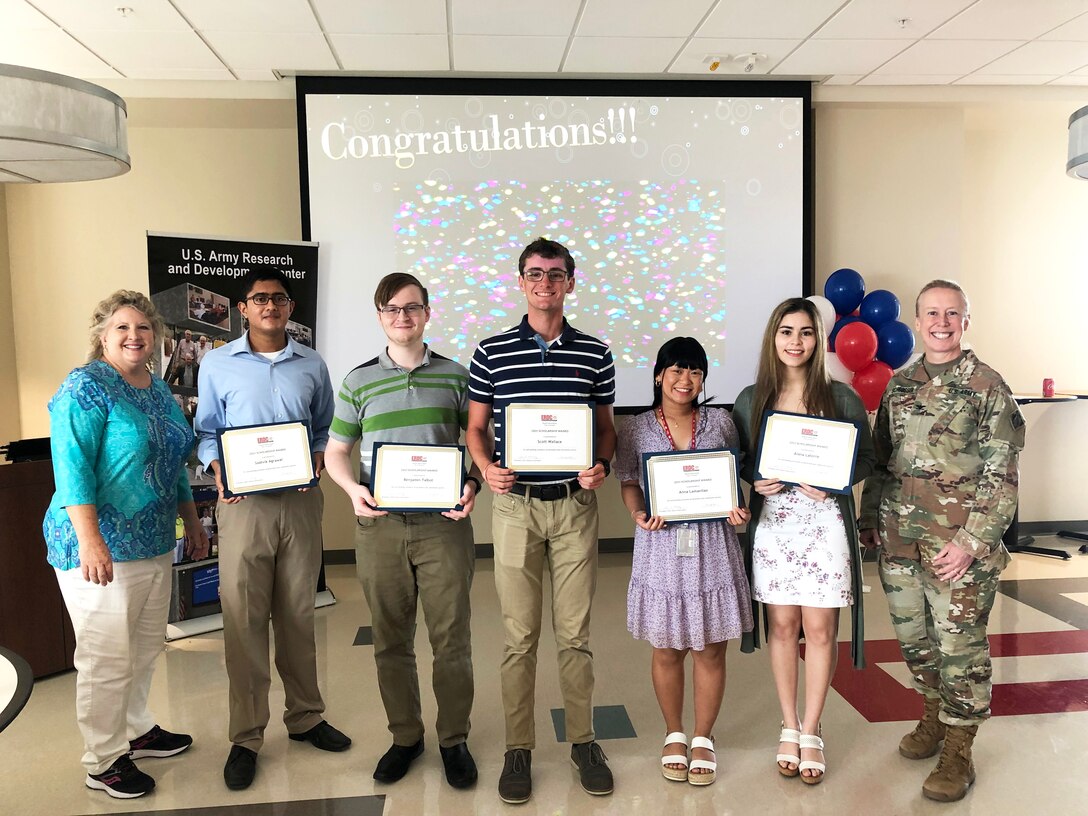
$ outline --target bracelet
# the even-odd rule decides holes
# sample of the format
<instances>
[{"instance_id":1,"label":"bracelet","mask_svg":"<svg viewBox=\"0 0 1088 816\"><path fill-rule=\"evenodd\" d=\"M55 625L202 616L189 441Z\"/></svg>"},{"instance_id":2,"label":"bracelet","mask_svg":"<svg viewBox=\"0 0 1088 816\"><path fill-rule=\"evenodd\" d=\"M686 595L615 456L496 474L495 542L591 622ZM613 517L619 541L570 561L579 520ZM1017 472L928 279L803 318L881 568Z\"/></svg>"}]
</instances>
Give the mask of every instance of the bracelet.
<instances>
[{"instance_id":1,"label":"bracelet","mask_svg":"<svg viewBox=\"0 0 1088 816\"><path fill-rule=\"evenodd\" d=\"M469 475L465 477L465 482L471 482L475 484L475 492L478 494L482 488L480 480L473 476Z\"/></svg>"}]
</instances>

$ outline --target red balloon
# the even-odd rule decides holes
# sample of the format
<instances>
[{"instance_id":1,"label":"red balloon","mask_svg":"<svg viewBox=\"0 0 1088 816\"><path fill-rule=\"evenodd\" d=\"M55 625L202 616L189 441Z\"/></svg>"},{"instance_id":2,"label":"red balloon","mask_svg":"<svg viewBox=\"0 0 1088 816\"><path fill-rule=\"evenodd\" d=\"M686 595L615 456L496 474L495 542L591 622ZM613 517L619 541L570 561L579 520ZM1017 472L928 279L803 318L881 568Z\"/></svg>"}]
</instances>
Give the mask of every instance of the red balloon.
<instances>
[{"instance_id":1,"label":"red balloon","mask_svg":"<svg viewBox=\"0 0 1088 816\"><path fill-rule=\"evenodd\" d=\"M863 369L873 361L878 348L878 342L876 332L862 320L843 326L836 336L835 343L835 350L840 360L849 370L857 372Z\"/></svg>"},{"instance_id":2,"label":"red balloon","mask_svg":"<svg viewBox=\"0 0 1088 816\"><path fill-rule=\"evenodd\" d=\"M861 398L867 411L876 411L888 384L893 375L893 369L885 363L880 361L875 361L855 374L852 380L852 385Z\"/></svg>"}]
</instances>

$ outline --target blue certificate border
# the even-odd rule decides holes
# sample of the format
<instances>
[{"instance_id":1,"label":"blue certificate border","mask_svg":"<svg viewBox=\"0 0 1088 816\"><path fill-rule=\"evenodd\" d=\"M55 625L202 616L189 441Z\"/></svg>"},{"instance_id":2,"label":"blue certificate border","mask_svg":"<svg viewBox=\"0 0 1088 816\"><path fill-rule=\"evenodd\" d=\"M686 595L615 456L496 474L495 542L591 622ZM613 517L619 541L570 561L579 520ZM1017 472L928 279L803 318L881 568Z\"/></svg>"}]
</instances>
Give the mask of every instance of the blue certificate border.
<instances>
[{"instance_id":1,"label":"blue certificate border","mask_svg":"<svg viewBox=\"0 0 1088 816\"><path fill-rule=\"evenodd\" d=\"M398 447L407 447L456 449L460 452L462 479L461 478L462 494L466 478L465 464L466 452L465 446L436 444L398 442L393 440L375 442L373 446L371 474L371 481L368 488L373 496L379 458L378 453L379 449L385 445L394 445ZM377 506L371 505L373 509L389 512L426 512L431 513L438 512L459 511L463 510L463 505L459 503L451 507L444 508L400 506L384 505Z\"/></svg>"},{"instance_id":2,"label":"blue certificate border","mask_svg":"<svg viewBox=\"0 0 1088 816\"><path fill-rule=\"evenodd\" d=\"M529 401L512 400L505 402L500 409L504 414L503 437L502 442L497 451L499 467L506 468L506 441L509 435L509 429L505 419L505 410L511 406L539 406L543 407L554 406L562 407L573 406L587 406L589 410L590 424L591 452L590 462L587 469L592 468L596 463L596 441L597 427L595 402ZM551 470L524 470L520 469L515 471L516 475L563 476L575 476L579 471Z\"/></svg>"},{"instance_id":3,"label":"blue certificate border","mask_svg":"<svg viewBox=\"0 0 1088 816\"><path fill-rule=\"evenodd\" d=\"M662 457L681 458L690 456L697 457L701 455L726 452L731 454L733 458L733 487L736 507L741 508L744 504L739 480L740 454L738 448L722 447L680 451L674 450L646 453L642 454L642 478L647 515L651 516L652 499L651 482L649 475L649 464L651 460ZM690 519L667 520L668 524L698 523L712 521L723 521L728 519L728 515L707 515L709 516Z\"/></svg>"},{"instance_id":4,"label":"blue certificate border","mask_svg":"<svg viewBox=\"0 0 1088 816\"><path fill-rule=\"evenodd\" d=\"M822 422L854 426L856 431L849 478L849 482L843 486L809 485L817 489L838 494L846 494L852 492L862 429L861 424L856 421L774 410L766 410L763 415L756 455L754 479L760 479L767 478L761 474L760 466L768 420L775 415L800 417L817 419ZM783 484L797 486L798 482L782 480Z\"/></svg>"},{"instance_id":5,"label":"blue certificate border","mask_svg":"<svg viewBox=\"0 0 1088 816\"><path fill-rule=\"evenodd\" d=\"M290 420L284 422L260 423L220 428L216 430L216 437L220 466L222 473L221 479L224 485L223 498L281 492L287 490L313 487L319 484L320 477L316 474L309 482L301 482L296 485L280 486L268 489L239 492L231 491L228 486L229 475L225 458L222 438L225 433L256 428L301 424L306 428L310 451L311 470L313 466L312 434L309 421L305 420Z\"/></svg>"}]
</instances>

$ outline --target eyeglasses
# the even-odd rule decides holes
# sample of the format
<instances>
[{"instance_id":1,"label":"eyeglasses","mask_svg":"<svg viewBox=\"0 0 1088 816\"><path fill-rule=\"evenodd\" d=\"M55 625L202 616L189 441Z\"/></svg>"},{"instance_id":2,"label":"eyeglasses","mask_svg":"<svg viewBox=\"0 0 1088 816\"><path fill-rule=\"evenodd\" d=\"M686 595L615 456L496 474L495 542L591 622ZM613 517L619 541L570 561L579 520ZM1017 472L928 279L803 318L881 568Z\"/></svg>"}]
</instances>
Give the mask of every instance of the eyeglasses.
<instances>
[{"instance_id":1,"label":"eyeglasses","mask_svg":"<svg viewBox=\"0 0 1088 816\"><path fill-rule=\"evenodd\" d=\"M425 310L426 306L419 304L409 304L403 307L391 306L382 307L378 310L381 315L388 318L393 318L397 317L402 313L408 317L413 318L419 315Z\"/></svg>"},{"instance_id":2,"label":"eyeglasses","mask_svg":"<svg viewBox=\"0 0 1088 816\"><path fill-rule=\"evenodd\" d=\"M291 302L291 298L287 295L283 293L277 293L271 294L262 292L245 297L245 301L251 301L256 305L260 306L267 305L270 301L277 306L284 306Z\"/></svg>"},{"instance_id":3,"label":"eyeglasses","mask_svg":"<svg viewBox=\"0 0 1088 816\"><path fill-rule=\"evenodd\" d=\"M525 270L522 275L525 279L531 282L540 282L546 275L550 282L562 282L568 278L569 274L565 270L553 269L546 271L534 268Z\"/></svg>"}]
</instances>

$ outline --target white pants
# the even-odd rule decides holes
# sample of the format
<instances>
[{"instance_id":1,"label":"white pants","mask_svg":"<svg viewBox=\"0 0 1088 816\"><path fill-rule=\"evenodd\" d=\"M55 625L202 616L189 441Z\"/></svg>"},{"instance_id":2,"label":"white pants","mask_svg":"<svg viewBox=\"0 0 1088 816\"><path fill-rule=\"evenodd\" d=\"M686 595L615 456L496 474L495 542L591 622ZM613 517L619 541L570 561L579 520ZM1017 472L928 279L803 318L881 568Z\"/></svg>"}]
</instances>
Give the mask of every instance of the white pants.
<instances>
[{"instance_id":1,"label":"white pants","mask_svg":"<svg viewBox=\"0 0 1088 816\"><path fill-rule=\"evenodd\" d=\"M114 563L114 580L104 587L84 580L81 569L56 570L59 586L75 631L76 705L77 719L85 744L82 762L88 774L99 774L109 768L116 759L129 751L129 741L146 733L156 724L147 704L155 660L163 649L171 589L171 569L173 552L153 558Z\"/></svg>"}]
</instances>

